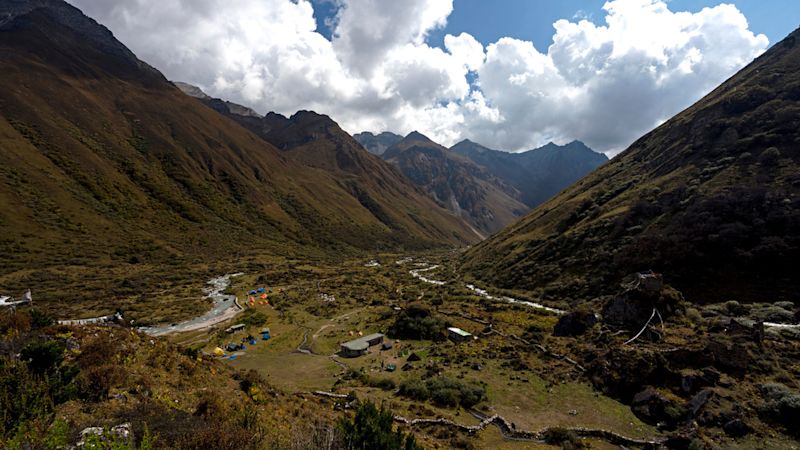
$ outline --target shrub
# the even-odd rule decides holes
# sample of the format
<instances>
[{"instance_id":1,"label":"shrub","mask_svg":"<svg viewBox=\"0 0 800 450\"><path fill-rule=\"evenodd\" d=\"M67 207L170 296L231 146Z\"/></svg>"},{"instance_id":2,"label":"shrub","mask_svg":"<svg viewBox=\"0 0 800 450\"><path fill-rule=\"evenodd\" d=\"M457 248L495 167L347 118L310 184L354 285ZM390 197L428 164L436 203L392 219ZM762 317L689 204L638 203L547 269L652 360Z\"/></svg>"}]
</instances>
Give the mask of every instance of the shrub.
<instances>
[{"instance_id":1,"label":"shrub","mask_svg":"<svg viewBox=\"0 0 800 450\"><path fill-rule=\"evenodd\" d=\"M32 328L43 328L53 324L54 320L51 316L37 309L33 308L29 312L31 324Z\"/></svg>"},{"instance_id":2,"label":"shrub","mask_svg":"<svg viewBox=\"0 0 800 450\"><path fill-rule=\"evenodd\" d=\"M439 406L452 407L460 406L466 408L471 407L478 403L486 397L485 387L474 383L467 383L445 377L436 377L424 381L412 379L404 381L399 387L398 394L410 398L422 401L431 400Z\"/></svg>"},{"instance_id":3,"label":"shrub","mask_svg":"<svg viewBox=\"0 0 800 450\"><path fill-rule=\"evenodd\" d=\"M412 304L398 315L396 320L389 330L389 335L395 338L420 340L424 339L438 341L444 340L445 336L442 331L449 326L448 322L438 317L432 315L430 311L427 307L417 304Z\"/></svg>"},{"instance_id":4,"label":"shrub","mask_svg":"<svg viewBox=\"0 0 800 450\"><path fill-rule=\"evenodd\" d=\"M353 419L344 417L337 423L336 431L342 447L348 449L374 449L397 450L420 450L423 448L418 446L413 435L404 433L399 430L393 431L393 414L382 407L378 409L371 401L360 404Z\"/></svg>"},{"instance_id":5,"label":"shrub","mask_svg":"<svg viewBox=\"0 0 800 450\"><path fill-rule=\"evenodd\" d=\"M123 367L115 364L103 364L103 365L82 369L77 380L81 396L84 398L97 401L104 400L108 397L110 390L114 387L121 385L127 377L127 373Z\"/></svg>"},{"instance_id":6,"label":"shrub","mask_svg":"<svg viewBox=\"0 0 800 450\"><path fill-rule=\"evenodd\" d=\"M251 310L242 316L240 322L248 326L261 326L267 323L268 319L266 315L261 312Z\"/></svg>"},{"instance_id":7,"label":"shrub","mask_svg":"<svg viewBox=\"0 0 800 450\"><path fill-rule=\"evenodd\" d=\"M544 433L544 439L547 444L556 445L560 445L564 450L588 448L584 443L579 440L577 436L573 431L560 427L548 428Z\"/></svg>"},{"instance_id":8,"label":"shrub","mask_svg":"<svg viewBox=\"0 0 800 450\"><path fill-rule=\"evenodd\" d=\"M779 423L785 426L789 432L796 434L800 434L796 421L800 414L800 394L779 383L768 383L761 386L761 390L764 397L765 401L759 408L759 412L762 416Z\"/></svg>"},{"instance_id":9,"label":"shrub","mask_svg":"<svg viewBox=\"0 0 800 450\"><path fill-rule=\"evenodd\" d=\"M51 370L59 366L63 360L65 348L61 343L54 341L36 340L26 345L21 352L21 359L27 362L28 366L33 372L41 374Z\"/></svg>"}]
</instances>

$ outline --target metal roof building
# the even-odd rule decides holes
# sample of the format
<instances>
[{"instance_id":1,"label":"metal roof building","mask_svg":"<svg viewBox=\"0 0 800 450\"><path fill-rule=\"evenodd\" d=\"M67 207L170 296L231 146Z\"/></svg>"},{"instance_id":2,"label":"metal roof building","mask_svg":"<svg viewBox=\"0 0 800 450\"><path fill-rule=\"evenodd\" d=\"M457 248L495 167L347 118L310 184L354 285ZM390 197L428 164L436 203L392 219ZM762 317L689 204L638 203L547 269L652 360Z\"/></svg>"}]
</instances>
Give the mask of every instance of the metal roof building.
<instances>
[{"instance_id":1,"label":"metal roof building","mask_svg":"<svg viewBox=\"0 0 800 450\"><path fill-rule=\"evenodd\" d=\"M341 355L347 357L355 357L360 356L366 353L370 346L378 345L383 342L384 335L380 333L374 333L369 335L361 337L357 339L343 343L340 350Z\"/></svg>"},{"instance_id":2,"label":"metal roof building","mask_svg":"<svg viewBox=\"0 0 800 450\"><path fill-rule=\"evenodd\" d=\"M455 327L450 327L447 329L448 333L448 338L455 342L463 342L469 340L473 338L472 334L459 328Z\"/></svg>"}]
</instances>

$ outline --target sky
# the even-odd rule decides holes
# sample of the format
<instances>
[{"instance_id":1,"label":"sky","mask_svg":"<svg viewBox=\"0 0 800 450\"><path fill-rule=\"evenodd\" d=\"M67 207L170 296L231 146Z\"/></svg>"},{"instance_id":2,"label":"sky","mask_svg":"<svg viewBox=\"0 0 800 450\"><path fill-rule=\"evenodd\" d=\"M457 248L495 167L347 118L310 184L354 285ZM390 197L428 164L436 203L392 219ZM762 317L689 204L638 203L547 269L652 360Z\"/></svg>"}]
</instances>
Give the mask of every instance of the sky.
<instances>
[{"instance_id":1,"label":"sky","mask_svg":"<svg viewBox=\"0 0 800 450\"><path fill-rule=\"evenodd\" d=\"M262 113L273 111L288 115L305 108L329 115L350 133L391 131L403 135L416 130L447 146L467 138L492 148L510 151L531 149L551 141L562 144L577 139L597 150L613 156L643 134L693 103L800 25L800 3L796 0L730 0L726 3L708 0L356 0L67 0L104 25L141 58L163 72L170 79L195 84L210 95L246 105Z\"/></svg>"}]
</instances>

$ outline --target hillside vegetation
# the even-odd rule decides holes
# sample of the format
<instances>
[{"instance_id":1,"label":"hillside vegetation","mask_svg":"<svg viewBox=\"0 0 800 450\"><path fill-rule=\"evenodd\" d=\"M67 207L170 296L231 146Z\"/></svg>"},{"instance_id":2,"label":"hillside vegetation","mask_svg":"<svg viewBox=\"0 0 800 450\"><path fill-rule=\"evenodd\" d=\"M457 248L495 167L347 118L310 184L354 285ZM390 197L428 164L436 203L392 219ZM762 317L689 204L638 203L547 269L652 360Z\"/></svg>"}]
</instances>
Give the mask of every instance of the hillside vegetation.
<instances>
[{"instance_id":1,"label":"hillside vegetation","mask_svg":"<svg viewBox=\"0 0 800 450\"><path fill-rule=\"evenodd\" d=\"M464 223L434 203L387 167L373 175L371 166L357 175L343 176L344 171L296 160L241 126L181 92L154 69L140 61L106 29L63 1L2 3L0 32L0 171L0 289L5 293L32 287L42 300L59 300L63 306L130 294L134 285L120 286L117 281L131 275L148 278L147 289L192 270L205 271L204 263L235 260L253 254L321 256L381 249L416 249L460 245L477 239ZM366 162L379 167L382 163L359 148Z\"/></svg>"},{"instance_id":2,"label":"hillside vegetation","mask_svg":"<svg viewBox=\"0 0 800 450\"><path fill-rule=\"evenodd\" d=\"M664 274L665 281L682 292L690 301L704 303L727 300L798 301L795 266L800 254L800 151L800 41L800 31L796 31L701 100L631 145L626 151L494 237L472 248L464 257L464 268L477 278L499 287L527 290L542 297L577 302L617 291L620 280L629 273L651 269Z\"/></svg>"}]
</instances>

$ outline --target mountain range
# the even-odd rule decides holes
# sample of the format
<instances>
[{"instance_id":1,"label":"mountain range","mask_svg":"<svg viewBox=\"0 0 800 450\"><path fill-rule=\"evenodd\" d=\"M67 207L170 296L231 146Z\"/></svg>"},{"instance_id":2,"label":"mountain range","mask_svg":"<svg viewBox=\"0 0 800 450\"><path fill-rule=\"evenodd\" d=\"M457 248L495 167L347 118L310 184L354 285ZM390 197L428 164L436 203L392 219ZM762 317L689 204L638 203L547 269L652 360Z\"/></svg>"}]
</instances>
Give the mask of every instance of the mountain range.
<instances>
[{"instance_id":1,"label":"mountain range","mask_svg":"<svg viewBox=\"0 0 800 450\"><path fill-rule=\"evenodd\" d=\"M527 211L527 207L518 200L520 195L518 191L466 157L461 156L438 144L418 132L412 132L400 141L387 148L381 157L398 168L410 181L429 194L453 213L463 218L483 235L488 235L497 231Z\"/></svg>"},{"instance_id":2,"label":"mountain range","mask_svg":"<svg viewBox=\"0 0 800 450\"><path fill-rule=\"evenodd\" d=\"M463 141L447 149L415 131L405 138L389 132L377 134L363 132L353 136L367 150L398 166L403 173L419 187L430 194L456 214L460 214L482 233L489 235L514 221L520 214L545 201L608 160L605 155L595 152L577 140L564 146L550 143L540 148L518 153L493 150L468 140Z\"/></svg>"},{"instance_id":3,"label":"mountain range","mask_svg":"<svg viewBox=\"0 0 800 450\"><path fill-rule=\"evenodd\" d=\"M390 147L403 139L403 136L389 132L382 132L376 135L370 132L363 132L352 135L365 149L366 149L371 153L380 156Z\"/></svg>"},{"instance_id":4,"label":"mountain range","mask_svg":"<svg viewBox=\"0 0 800 450\"><path fill-rule=\"evenodd\" d=\"M68 4L54 0L0 3L0 86L0 143L0 190L3 266L4 274L36 265L126 262L135 254L138 260L160 262L183 258L215 258L261 248L279 252L301 249L309 252L391 248L425 248L472 243L478 238L468 226L417 189L387 163L367 153L327 117L305 112L277 122L288 125L270 136L277 146L182 92L113 37L109 31ZM259 119L253 111L234 108L236 116Z\"/></svg>"},{"instance_id":5,"label":"mountain range","mask_svg":"<svg viewBox=\"0 0 800 450\"><path fill-rule=\"evenodd\" d=\"M468 158L489 170L492 174L510 184L520 192L520 200L532 209L552 197L576 181L608 161L607 156L594 151L580 141L574 141L562 146L551 142L536 149L515 153L493 150L471 141L465 140L454 145L451 150Z\"/></svg>"},{"instance_id":6,"label":"mountain range","mask_svg":"<svg viewBox=\"0 0 800 450\"><path fill-rule=\"evenodd\" d=\"M627 150L501 232L471 249L464 257L464 267L478 279L499 287L528 290L548 299L590 299L617 291L620 279L633 272L654 270L695 304L730 300L751 301L799 301L795 265L800 256L800 131L800 31L794 32L701 100L632 144Z\"/></svg>"}]
</instances>

